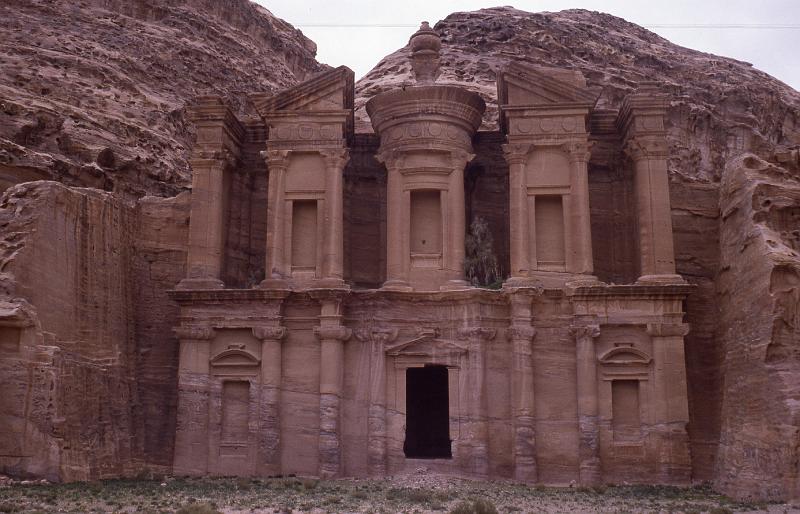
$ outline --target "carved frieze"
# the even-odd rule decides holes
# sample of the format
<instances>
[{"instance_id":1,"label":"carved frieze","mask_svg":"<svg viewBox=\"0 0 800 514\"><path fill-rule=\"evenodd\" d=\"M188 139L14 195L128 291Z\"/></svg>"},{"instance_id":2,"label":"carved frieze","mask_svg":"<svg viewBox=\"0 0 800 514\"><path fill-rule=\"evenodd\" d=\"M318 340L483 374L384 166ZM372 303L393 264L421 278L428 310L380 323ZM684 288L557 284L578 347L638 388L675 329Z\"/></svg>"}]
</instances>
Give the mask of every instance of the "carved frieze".
<instances>
[{"instance_id":1,"label":"carved frieze","mask_svg":"<svg viewBox=\"0 0 800 514\"><path fill-rule=\"evenodd\" d=\"M530 341L534 339L536 335L536 329L531 326L512 326L508 328L506 333L509 340L514 341L519 340Z\"/></svg>"},{"instance_id":2,"label":"carved frieze","mask_svg":"<svg viewBox=\"0 0 800 514\"><path fill-rule=\"evenodd\" d=\"M689 332L690 327L688 324L680 323L649 323L647 326L647 333L653 337L685 337Z\"/></svg>"},{"instance_id":3,"label":"carved frieze","mask_svg":"<svg viewBox=\"0 0 800 514\"><path fill-rule=\"evenodd\" d=\"M585 127L584 116L577 116L563 116L541 117L516 116L510 117L509 124L509 135L515 135L539 136L548 135L582 134L585 133Z\"/></svg>"},{"instance_id":4,"label":"carved frieze","mask_svg":"<svg viewBox=\"0 0 800 514\"><path fill-rule=\"evenodd\" d=\"M286 336L287 332L286 327L273 326L269 326L265 327L253 327L252 330L254 337L260 340L267 340L278 341L282 339Z\"/></svg>"},{"instance_id":5,"label":"carved frieze","mask_svg":"<svg viewBox=\"0 0 800 514\"><path fill-rule=\"evenodd\" d=\"M215 332L213 328L205 327L190 326L188 327L176 327L173 329L176 335L179 340L210 340L214 338Z\"/></svg>"},{"instance_id":6,"label":"carved frieze","mask_svg":"<svg viewBox=\"0 0 800 514\"><path fill-rule=\"evenodd\" d=\"M474 339L487 340L493 340L496 334L496 329L481 327L463 327L458 329L458 334L460 338L474 340Z\"/></svg>"}]
</instances>

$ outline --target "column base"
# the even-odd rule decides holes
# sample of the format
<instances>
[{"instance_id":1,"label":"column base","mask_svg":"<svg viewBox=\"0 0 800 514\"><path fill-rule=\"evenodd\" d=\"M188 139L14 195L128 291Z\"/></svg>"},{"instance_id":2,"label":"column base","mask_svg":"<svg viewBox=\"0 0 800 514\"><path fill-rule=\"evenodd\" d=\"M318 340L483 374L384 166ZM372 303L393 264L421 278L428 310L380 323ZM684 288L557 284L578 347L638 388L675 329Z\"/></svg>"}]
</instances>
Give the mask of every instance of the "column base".
<instances>
[{"instance_id":1,"label":"column base","mask_svg":"<svg viewBox=\"0 0 800 514\"><path fill-rule=\"evenodd\" d=\"M409 292L414 289L405 281L399 280L388 280L382 285L381 290L392 291L396 291Z\"/></svg>"},{"instance_id":2,"label":"column base","mask_svg":"<svg viewBox=\"0 0 800 514\"><path fill-rule=\"evenodd\" d=\"M332 277L328 278L323 278L315 281L314 286L316 288L329 288L342 289L349 288L343 279L339 278Z\"/></svg>"},{"instance_id":3,"label":"column base","mask_svg":"<svg viewBox=\"0 0 800 514\"><path fill-rule=\"evenodd\" d=\"M205 290L224 289L225 287L224 283L218 279L208 277L210 278L184 278L174 287L178 290Z\"/></svg>"},{"instance_id":4,"label":"column base","mask_svg":"<svg viewBox=\"0 0 800 514\"><path fill-rule=\"evenodd\" d=\"M287 281L283 279L273 278L270 278L262 280L258 286L259 289L288 289L288 285Z\"/></svg>"},{"instance_id":5,"label":"column base","mask_svg":"<svg viewBox=\"0 0 800 514\"><path fill-rule=\"evenodd\" d=\"M677 274L658 274L656 275L646 275L640 276L637 280L636 284L653 285L674 284L683 285L687 283L682 276Z\"/></svg>"},{"instance_id":6,"label":"column base","mask_svg":"<svg viewBox=\"0 0 800 514\"><path fill-rule=\"evenodd\" d=\"M539 281L533 278L529 277L510 277L504 281L502 287L504 289L531 288L542 287Z\"/></svg>"},{"instance_id":7,"label":"column base","mask_svg":"<svg viewBox=\"0 0 800 514\"><path fill-rule=\"evenodd\" d=\"M455 280L450 280L445 284L439 287L439 291L449 291L470 289L471 285L464 280L457 279Z\"/></svg>"},{"instance_id":8,"label":"column base","mask_svg":"<svg viewBox=\"0 0 800 514\"><path fill-rule=\"evenodd\" d=\"M570 280L566 281L566 286L569 288L587 287L594 286L598 286L605 285L596 276L590 275L577 275Z\"/></svg>"}]
</instances>

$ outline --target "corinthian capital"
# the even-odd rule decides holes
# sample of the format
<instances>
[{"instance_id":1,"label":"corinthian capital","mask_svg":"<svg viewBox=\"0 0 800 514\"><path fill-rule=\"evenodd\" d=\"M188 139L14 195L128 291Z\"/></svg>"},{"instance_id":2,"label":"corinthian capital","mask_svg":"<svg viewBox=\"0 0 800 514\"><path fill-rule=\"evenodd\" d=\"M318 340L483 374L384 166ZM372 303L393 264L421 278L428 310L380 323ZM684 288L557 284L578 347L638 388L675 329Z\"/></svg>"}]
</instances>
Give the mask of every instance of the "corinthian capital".
<instances>
[{"instance_id":1,"label":"corinthian capital","mask_svg":"<svg viewBox=\"0 0 800 514\"><path fill-rule=\"evenodd\" d=\"M653 159L665 159L668 155L668 145L665 137L653 136L638 136L629 139L624 149L625 154L634 161Z\"/></svg>"},{"instance_id":2,"label":"corinthian capital","mask_svg":"<svg viewBox=\"0 0 800 514\"><path fill-rule=\"evenodd\" d=\"M471 340L479 339L490 340L494 338L496 334L496 330L495 329L480 327L463 327L458 329L458 334L460 338L465 339L473 339Z\"/></svg>"},{"instance_id":3,"label":"corinthian capital","mask_svg":"<svg viewBox=\"0 0 800 514\"><path fill-rule=\"evenodd\" d=\"M587 162L591 155L592 142L578 140L576 141L569 141L563 144L563 149L567 152L569 160L572 162Z\"/></svg>"},{"instance_id":4,"label":"corinthian capital","mask_svg":"<svg viewBox=\"0 0 800 514\"><path fill-rule=\"evenodd\" d=\"M339 171L343 170L349 159L349 150L346 148L336 148L334 149L325 149L319 150L319 154L323 159L327 169L334 169Z\"/></svg>"},{"instance_id":5,"label":"corinthian capital","mask_svg":"<svg viewBox=\"0 0 800 514\"><path fill-rule=\"evenodd\" d=\"M384 345L390 343L395 340L398 334L398 329L395 327L377 327L375 328L361 328L355 331L354 336L361 341L370 341L377 342Z\"/></svg>"},{"instance_id":6,"label":"corinthian capital","mask_svg":"<svg viewBox=\"0 0 800 514\"><path fill-rule=\"evenodd\" d=\"M507 331L507 338L512 341L519 340L526 340L528 341L533 340L536 334L536 329L531 326L511 326Z\"/></svg>"},{"instance_id":7,"label":"corinthian capital","mask_svg":"<svg viewBox=\"0 0 800 514\"><path fill-rule=\"evenodd\" d=\"M213 339L215 333L214 329L207 327L193 327L175 327L173 330L179 340L208 340Z\"/></svg>"},{"instance_id":8,"label":"corinthian capital","mask_svg":"<svg viewBox=\"0 0 800 514\"><path fill-rule=\"evenodd\" d=\"M288 165L289 156L291 152L290 150L267 150L260 153L260 154L267 164L268 169L272 170L280 168L285 169Z\"/></svg>"},{"instance_id":9,"label":"corinthian capital","mask_svg":"<svg viewBox=\"0 0 800 514\"><path fill-rule=\"evenodd\" d=\"M600 329L599 325L577 325L570 327L570 333L578 340L589 339L593 339L599 337L600 333Z\"/></svg>"},{"instance_id":10,"label":"corinthian capital","mask_svg":"<svg viewBox=\"0 0 800 514\"><path fill-rule=\"evenodd\" d=\"M508 144L503 144L502 147L503 153L506 161L509 165L518 164L524 164L531 149L531 144L526 144L510 143Z\"/></svg>"},{"instance_id":11,"label":"corinthian capital","mask_svg":"<svg viewBox=\"0 0 800 514\"><path fill-rule=\"evenodd\" d=\"M275 326L268 326L266 327L253 327L252 330L254 337L260 340L273 340L278 341L284 338L287 332L285 327Z\"/></svg>"},{"instance_id":12,"label":"corinthian capital","mask_svg":"<svg viewBox=\"0 0 800 514\"><path fill-rule=\"evenodd\" d=\"M321 340L336 340L345 341L349 339L352 333L351 329L341 326L322 326L314 328L315 335Z\"/></svg>"}]
</instances>

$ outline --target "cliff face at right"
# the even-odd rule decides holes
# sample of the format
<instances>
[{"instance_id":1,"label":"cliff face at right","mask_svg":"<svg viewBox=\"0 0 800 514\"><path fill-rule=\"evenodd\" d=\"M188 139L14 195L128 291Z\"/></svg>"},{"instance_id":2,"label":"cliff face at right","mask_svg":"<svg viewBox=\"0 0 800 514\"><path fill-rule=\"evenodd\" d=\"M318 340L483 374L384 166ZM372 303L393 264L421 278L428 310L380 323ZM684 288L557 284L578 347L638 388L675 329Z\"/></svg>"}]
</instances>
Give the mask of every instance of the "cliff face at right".
<instances>
[{"instance_id":1,"label":"cliff face at right","mask_svg":"<svg viewBox=\"0 0 800 514\"><path fill-rule=\"evenodd\" d=\"M726 493L740 497L787 498L800 494L798 463L800 459L800 314L800 199L796 185L800 174L800 93L744 62L679 47L647 30L610 15L580 10L536 14L505 7L452 14L435 25L444 42L440 83L456 85L478 92L487 103L483 129L497 128L496 74L512 61L580 70L591 87L601 92L597 108L619 109L623 96L648 82L672 96L668 116L670 190L677 272L696 287L686 303L686 320L692 327L685 343L689 392L691 453L694 480L711 480ZM356 85L356 108L378 93L413 82L405 48L387 56ZM620 236L618 229L629 212L606 213L621 223L592 227L596 271L602 276L604 263L623 258L608 248L606 241ZM615 190L615 178L597 167L590 171L592 215L604 210ZM369 130L363 109L355 114L363 130ZM494 210L502 213L505 206L497 205ZM619 277L601 276L607 282Z\"/></svg>"}]
</instances>

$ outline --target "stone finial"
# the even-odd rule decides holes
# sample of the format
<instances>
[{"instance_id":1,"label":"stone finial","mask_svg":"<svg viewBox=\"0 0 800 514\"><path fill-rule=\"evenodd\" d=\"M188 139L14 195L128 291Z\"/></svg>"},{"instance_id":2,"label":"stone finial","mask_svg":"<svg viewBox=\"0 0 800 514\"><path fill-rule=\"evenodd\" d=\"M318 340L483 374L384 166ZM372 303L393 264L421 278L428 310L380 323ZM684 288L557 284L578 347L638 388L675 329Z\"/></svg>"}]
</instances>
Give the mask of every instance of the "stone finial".
<instances>
[{"instance_id":1,"label":"stone finial","mask_svg":"<svg viewBox=\"0 0 800 514\"><path fill-rule=\"evenodd\" d=\"M419 30L412 35L409 41L411 48L411 56L412 66L417 82L421 84L430 84L434 83L440 73L439 67L440 59L441 40L438 34L429 26L428 22L423 21Z\"/></svg>"}]
</instances>

